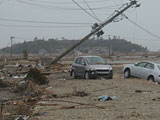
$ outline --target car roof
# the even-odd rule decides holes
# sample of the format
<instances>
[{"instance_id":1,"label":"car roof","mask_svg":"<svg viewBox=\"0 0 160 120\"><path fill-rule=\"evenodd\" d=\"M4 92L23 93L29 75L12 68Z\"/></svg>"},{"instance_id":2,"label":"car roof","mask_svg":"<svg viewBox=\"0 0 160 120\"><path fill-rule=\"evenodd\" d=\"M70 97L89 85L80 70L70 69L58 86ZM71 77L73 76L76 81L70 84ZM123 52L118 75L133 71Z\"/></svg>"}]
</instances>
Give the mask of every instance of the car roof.
<instances>
[{"instance_id":1,"label":"car roof","mask_svg":"<svg viewBox=\"0 0 160 120\"><path fill-rule=\"evenodd\" d=\"M139 63L143 62L150 63L156 65L160 65L160 64L153 62L146 61L142 61L140 62L136 62Z\"/></svg>"}]
</instances>

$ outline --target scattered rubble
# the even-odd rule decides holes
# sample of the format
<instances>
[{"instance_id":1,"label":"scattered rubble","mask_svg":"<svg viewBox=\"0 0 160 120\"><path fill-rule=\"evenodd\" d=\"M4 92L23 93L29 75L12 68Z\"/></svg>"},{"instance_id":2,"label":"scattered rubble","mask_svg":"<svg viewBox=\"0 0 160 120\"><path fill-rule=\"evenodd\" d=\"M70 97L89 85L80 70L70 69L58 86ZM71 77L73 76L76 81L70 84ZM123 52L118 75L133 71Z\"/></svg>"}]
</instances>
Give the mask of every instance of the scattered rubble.
<instances>
[{"instance_id":1,"label":"scattered rubble","mask_svg":"<svg viewBox=\"0 0 160 120\"><path fill-rule=\"evenodd\" d=\"M38 84L39 85L48 84L49 81L47 79L44 75L42 75L40 71L36 68L31 68L28 73L25 79L27 80L31 80L33 82Z\"/></svg>"},{"instance_id":2,"label":"scattered rubble","mask_svg":"<svg viewBox=\"0 0 160 120\"><path fill-rule=\"evenodd\" d=\"M5 82L1 80L0 81L0 88L6 88L11 86L9 82Z\"/></svg>"},{"instance_id":3,"label":"scattered rubble","mask_svg":"<svg viewBox=\"0 0 160 120\"><path fill-rule=\"evenodd\" d=\"M0 88L8 88L5 90L12 92L17 93L20 95L21 95L19 99L8 99L2 100L2 102L0 105L1 111L0 116L0 120L28 120L29 116L31 116L34 105L41 99L41 95L45 93L50 94L49 91L42 87L41 86L41 85L48 84L49 81L48 81L47 77L42 74L41 72L41 68L33 64L19 64L17 61L16 63L8 64L1 66L0 67Z\"/></svg>"},{"instance_id":4,"label":"scattered rubble","mask_svg":"<svg viewBox=\"0 0 160 120\"><path fill-rule=\"evenodd\" d=\"M54 71L54 73L63 73L61 72L67 73L69 71L70 65L64 64L62 64L58 62L51 67L52 71Z\"/></svg>"},{"instance_id":5,"label":"scattered rubble","mask_svg":"<svg viewBox=\"0 0 160 120\"><path fill-rule=\"evenodd\" d=\"M154 101L160 101L160 97L156 97L158 98L151 99Z\"/></svg>"},{"instance_id":6,"label":"scattered rubble","mask_svg":"<svg viewBox=\"0 0 160 120\"><path fill-rule=\"evenodd\" d=\"M148 93L149 91L149 93L153 91L147 90L135 90L136 93Z\"/></svg>"},{"instance_id":7,"label":"scattered rubble","mask_svg":"<svg viewBox=\"0 0 160 120\"><path fill-rule=\"evenodd\" d=\"M106 95L102 95L104 96L100 96L98 99L98 101L107 101L116 99L116 96L111 96L113 97Z\"/></svg>"},{"instance_id":8,"label":"scattered rubble","mask_svg":"<svg viewBox=\"0 0 160 120\"><path fill-rule=\"evenodd\" d=\"M19 116L19 117L14 120L28 120L29 116Z\"/></svg>"},{"instance_id":9,"label":"scattered rubble","mask_svg":"<svg viewBox=\"0 0 160 120\"><path fill-rule=\"evenodd\" d=\"M24 102L23 99L21 100L7 100L3 101L3 104L1 104L2 110L1 114L2 118L1 120L24 120L19 118L23 117L20 115L24 115L29 116L32 114L32 105L29 105Z\"/></svg>"},{"instance_id":10,"label":"scattered rubble","mask_svg":"<svg viewBox=\"0 0 160 120\"><path fill-rule=\"evenodd\" d=\"M90 95L84 91L76 91L78 92L73 92L72 96L73 94L73 96L84 97Z\"/></svg>"},{"instance_id":11,"label":"scattered rubble","mask_svg":"<svg viewBox=\"0 0 160 120\"><path fill-rule=\"evenodd\" d=\"M139 109L139 105L144 105L146 106L152 103L154 110L158 109L157 103L160 101L160 99L157 95L158 91L158 85L152 88L152 84L149 83L138 86L142 83L145 83L145 81L136 80L123 80L123 76L119 77L121 74L121 68L116 66L115 67L117 75L116 80L112 81L89 81L81 79L76 80L76 82L69 78L67 75L70 65L66 64L59 63L55 64L48 69L40 64L36 66L36 62L31 63L26 60L24 63L17 62L12 61L13 65L8 63L0 67L0 86L1 90L7 90L12 92L14 91L13 95L19 95L17 99L4 99L3 102L0 99L0 120L32 120L32 117L36 116L37 117L47 117L53 112L58 116L60 112L62 116L64 111L70 115L70 113L73 114L72 111L79 112L86 114L85 110L91 114L95 111L96 119L98 118L96 112L103 116L100 111L108 112L108 114L112 113L115 115L110 118L112 119L117 118L115 114L119 114L121 117L121 107L125 106L124 112L130 111L130 113L123 115L126 119L143 117L147 117L141 113L146 111L142 109L142 112L133 113L133 110ZM140 94L142 93L153 93L149 99L141 99L143 96L147 98L148 94ZM117 96L109 96L104 94L106 93L115 95ZM128 83L132 83L133 86L130 88ZM105 101L113 99L109 102L98 102L101 101ZM77 88L72 90L72 86L77 86ZM35 114L33 111L37 108L38 109ZM48 80L53 80L53 81L48 84ZM133 106L132 107L131 102L134 102ZM38 120L38 118L36 119L33 118L33 120ZM109 88L105 87L109 85ZM136 95L137 99L134 99ZM116 110L116 113L112 112ZM149 85L151 88L148 89ZM125 88L127 88L127 93ZM82 119L84 117L80 116ZM118 119L123 119L122 117ZM115 97L118 96L118 99Z\"/></svg>"}]
</instances>

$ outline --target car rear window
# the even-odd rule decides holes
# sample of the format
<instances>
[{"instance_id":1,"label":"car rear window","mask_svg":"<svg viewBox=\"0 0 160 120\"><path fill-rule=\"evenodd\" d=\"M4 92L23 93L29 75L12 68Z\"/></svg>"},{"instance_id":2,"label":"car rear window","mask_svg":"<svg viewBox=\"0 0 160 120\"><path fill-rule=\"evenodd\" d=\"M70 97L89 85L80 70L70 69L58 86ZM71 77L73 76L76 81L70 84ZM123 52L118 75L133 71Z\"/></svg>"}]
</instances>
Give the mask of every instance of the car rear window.
<instances>
[{"instance_id":1,"label":"car rear window","mask_svg":"<svg viewBox=\"0 0 160 120\"><path fill-rule=\"evenodd\" d=\"M150 69L154 69L154 65L150 63L149 62L146 66L146 68Z\"/></svg>"},{"instance_id":2,"label":"car rear window","mask_svg":"<svg viewBox=\"0 0 160 120\"><path fill-rule=\"evenodd\" d=\"M160 71L160 65L157 65L157 66Z\"/></svg>"}]
</instances>

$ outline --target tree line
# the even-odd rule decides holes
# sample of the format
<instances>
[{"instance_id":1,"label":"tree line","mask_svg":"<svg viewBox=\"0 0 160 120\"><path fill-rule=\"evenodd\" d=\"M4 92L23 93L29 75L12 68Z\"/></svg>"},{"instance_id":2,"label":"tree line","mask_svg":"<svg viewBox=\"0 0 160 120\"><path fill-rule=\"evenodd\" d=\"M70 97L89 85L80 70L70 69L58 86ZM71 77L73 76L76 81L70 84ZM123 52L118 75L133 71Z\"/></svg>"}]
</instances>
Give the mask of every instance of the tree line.
<instances>
[{"instance_id":1,"label":"tree line","mask_svg":"<svg viewBox=\"0 0 160 120\"><path fill-rule=\"evenodd\" d=\"M56 53L62 50L66 49L70 47L80 41L78 40L70 40L63 38L63 40L52 39L48 39L47 41L43 39L39 39L36 37L33 41L29 41L29 42L24 41L23 43L19 43L12 46L12 52L15 54L21 54L26 50L30 53L36 54L37 53L42 50L46 51L46 53ZM101 38L97 40L98 39L90 39L85 42L75 49L82 51L83 52L88 52L89 50L93 50L96 48L107 50L110 48L112 51L113 52L120 52L124 53L135 52L141 52L148 51L147 47L144 47L140 45L132 43L124 39L117 38L113 37L114 38L105 39ZM7 48L0 49L1 53L10 53L10 47L5 47Z\"/></svg>"}]
</instances>

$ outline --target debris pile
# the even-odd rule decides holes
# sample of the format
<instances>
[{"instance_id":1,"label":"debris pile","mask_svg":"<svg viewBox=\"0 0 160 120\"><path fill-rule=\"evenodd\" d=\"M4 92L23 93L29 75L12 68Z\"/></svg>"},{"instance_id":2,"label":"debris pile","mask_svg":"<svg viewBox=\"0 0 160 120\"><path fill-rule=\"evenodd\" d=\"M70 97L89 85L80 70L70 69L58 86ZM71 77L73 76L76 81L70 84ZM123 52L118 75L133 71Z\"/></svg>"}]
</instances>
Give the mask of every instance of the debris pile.
<instances>
[{"instance_id":1,"label":"debris pile","mask_svg":"<svg viewBox=\"0 0 160 120\"><path fill-rule=\"evenodd\" d=\"M16 92L20 93L25 92L25 94L31 94L29 93L40 94L44 92L44 91L39 85L49 84L48 83L49 81L47 79L44 75L42 75L40 71L36 68L31 68L28 73L26 77L18 82L14 87L14 92Z\"/></svg>"},{"instance_id":2,"label":"debris pile","mask_svg":"<svg viewBox=\"0 0 160 120\"><path fill-rule=\"evenodd\" d=\"M37 100L38 98L25 97L24 99L17 99L3 100L1 106L1 120L24 120L22 119L18 119L22 117L23 118L27 118L26 120L32 115L33 106L37 103Z\"/></svg>"},{"instance_id":3,"label":"debris pile","mask_svg":"<svg viewBox=\"0 0 160 120\"><path fill-rule=\"evenodd\" d=\"M12 62L11 64L9 63L4 65L0 65L0 88L4 89L10 92L18 93L16 98L18 97L18 99L13 99L12 100L8 98L4 99L3 97L0 97L0 109L1 107L0 116L0 120L20 120L24 119L28 120L29 116L31 116L32 112L32 109L41 98L45 93L50 94L50 90L46 90L43 85L42 87L41 85L48 84L49 82L47 77L42 74L42 70L40 67L36 66L36 61L35 64L20 64L15 62L17 61L10 61Z\"/></svg>"},{"instance_id":4,"label":"debris pile","mask_svg":"<svg viewBox=\"0 0 160 120\"><path fill-rule=\"evenodd\" d=\"M37 68L31 68L28 73L27 77L24 79L29 80L30 80L34 83L37 83L39 85L48 84L49 81L47 81L47 78L43 75L41 73Z\"/></svg>"},{"instance_id":5,"label":"debris pile","mask_svg":"<svg viewBox=\"0 0 160 120\"><path fill-rule=\"evenodd\" d=\"M15 78L15 79L20 78L24 78L31 67L30 65L26 66L19 64L15 65L5 65L3 69L0 69L0 78L2 79Z\"/></svg>"}]
</instances>

